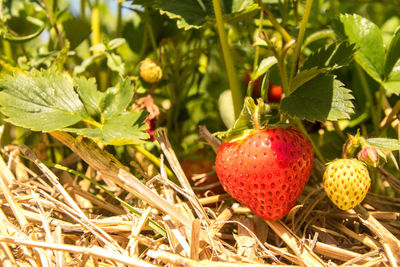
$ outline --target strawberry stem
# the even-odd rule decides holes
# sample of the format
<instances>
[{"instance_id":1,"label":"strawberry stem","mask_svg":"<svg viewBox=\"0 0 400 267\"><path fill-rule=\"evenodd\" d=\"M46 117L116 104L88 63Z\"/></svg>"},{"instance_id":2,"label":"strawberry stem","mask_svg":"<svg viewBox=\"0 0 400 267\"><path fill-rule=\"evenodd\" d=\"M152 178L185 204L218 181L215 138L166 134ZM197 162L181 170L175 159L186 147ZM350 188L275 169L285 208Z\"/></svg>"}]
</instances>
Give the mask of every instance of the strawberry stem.
<instances>
[{"instance_id":1,"label":"strawberry stem","mask_svg":"<svg viewBox=\"0 0 400 267\"><path fill-rule=\"evenodd\" d=\"M254 129L258 131L258 129L259 131L261 127L260 124L260 109L259 105L257 105L253 114L253 121Z\"/></svg>"}]
</instances>

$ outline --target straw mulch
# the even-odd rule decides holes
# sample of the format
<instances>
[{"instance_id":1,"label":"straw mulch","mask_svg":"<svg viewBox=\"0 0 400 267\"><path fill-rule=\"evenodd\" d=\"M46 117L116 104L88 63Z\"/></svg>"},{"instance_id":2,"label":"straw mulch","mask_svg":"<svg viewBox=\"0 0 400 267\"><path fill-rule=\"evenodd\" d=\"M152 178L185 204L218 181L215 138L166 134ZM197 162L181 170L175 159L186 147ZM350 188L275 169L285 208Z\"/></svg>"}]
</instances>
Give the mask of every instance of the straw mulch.
<instances>
[{"instance_id":1,"label":"straw mulch","mask_svg":"<svg viewBox=\"0 0 400 267\"><path fill-rule=\"evenodd\" d=\"M61 165L74 166L77 172L58 166L48 166L38 159L38 155L25 146L8 146L2 149L0 155L0 184L1 196L0 225L0 266L352 266L396 266L400 261L400 227L399 214L400 199L369 194L363 204L354 210L343 212L332 206L317 181L321 179L321 165L316 162L311 181L290 213L282 221L266 222L256 217L246 208L241 206L226 194L200 198L194 192L180 165L164 131L158 131L158 140L163 151L160 162L165 158L179 182L180 187L168 179L166 169L161 164L159 173L151 177L148 171L133 163L133 168L148 178L140 181L115 158L92 141L81 137L75 138L64 132L51 132L51 136L61 142L58 146L71 149L74 153L64 159ZM395 177L381 168L382 177L395 188L399 188ZM218 140L212 138L203 127L200 133L214 149L218 147ZM96 185L82 178L82 173L100 184Z\"/></svg>"}]
</instances>

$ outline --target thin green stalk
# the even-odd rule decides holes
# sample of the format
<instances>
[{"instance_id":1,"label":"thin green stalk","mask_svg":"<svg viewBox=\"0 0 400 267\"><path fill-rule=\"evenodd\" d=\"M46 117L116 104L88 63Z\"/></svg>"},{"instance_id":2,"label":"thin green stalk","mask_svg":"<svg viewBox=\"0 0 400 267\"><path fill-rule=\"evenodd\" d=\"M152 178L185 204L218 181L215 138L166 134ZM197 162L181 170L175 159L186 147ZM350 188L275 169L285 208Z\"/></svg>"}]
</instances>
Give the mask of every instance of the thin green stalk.
<instances>
[{"instance_id":1,"label":"thin green stalk","mask_svg":"<svg viewBox=\"0 0 400 267\"><path fill-rule=\"evenodd\" d=\"M92 46L100 43L101 42L100 23L100 12L99 8L98 1L96 0L92 8L91 21L92 37L91 42L92 40ZM95 50L93 53L97 53Z\"/></svg>"},{"instance_id":2,"label":"thin green stalk","mask_svg":"<svg viewBox=\"0 0 400 267\"><path fill-rule=\"evenodd\" d=\"M326 162L323 156L318 147L315 143L310 137L303 124L300 119L295 119L295 122L298 128L307 136L311 143L313 147L315 155L317 156L320 161L324 164Z\"/></svg>"},{"instance_id":3,"label":"thin green stalk","mask_svg":"<svg viewBox=\"0 0 400 267\"><path fill-rule=\"evenodd\" d=\"M91 119L87 119L83 120L85 122L97 128L101 128L103 125L100 123L90 118Z\"/></svg>"},{"instance_id":4,"label":"thin green stalk","mask_svg":"<svg viewBox=\"0 0 400 267\"><path fill-rule=\"evenodd\" d=\"M151 153L145 149L140 145L135 144L133 147L134 149L142 154L149 160L158 167L160 168L161 167L161 163L158 157L155 156ZM179 182L175 176L169 168L164 164L164 166L163 166L166 171L167 175L171 181L172 181L177 184L179 184Z\"/></svg>"},{"instance_id":5,"label":"thin green stalk","mask_svg":"<svg viewBox=\"0 0 400 267\"><path fill-rule=\"evenodd\" d=\"M148 35L149 33L150 42L154 51L155 54L160 61L161 59L161 55L157 52L158 48L154 34L152 26L150 22L150 17L146 8L144 13L145 17L145 24L147 29Z\"/></svg>"},{"instance_id":6,"label":"thin green stalk","mask_svg":"<svg viewBox=\"0 0 400 267\"><path fill-rule=\"evenodd\" d=\"M294 53L293 57L293 61L289 80L289 84L291 87L292 80L297 70L299 57L300 55L303 42L306 29L313 2L313 0L307 0L302 20L300 26L300 28Z\"/></svg>"},{"instance_id":7,"label":"thin green stalk","mask_svg":"<svg viewBox=\"0 0 400 267\"><path fill-rule=\"evenodd\" d=\"M224 26L224 20L223 22L222 12L219 0L213 0L213 4L217 25L218 32L222 49L224 59L228 76L230 89L231 90L234 109L235 117L236 118L238 117L241 111L243 103L243 95L239 85L238 77L234 68L232 56L230 51Z\"/></svg>"},{"instance_id":8,"label":"thin green stalk","mask_svg":"<svg viewBox=\"0 0 400 267\"><path fill-rule=\"evenodd\" d=\"M52 162L46 161L42 161L45 165L65 171L71 173L80 177L86 180L95 185L115 199L120 202L120 204L124 206L130 211L137 216L142 216L142 213L135 208L131 205L120 198L107 189L102 185L93 179L79 172L59 164L56 164ZM147 220L147 224L157 232L163 236L167 236L164 228L151 219L150 218Z\"/></svg>"},{"instance_id":9,"label":"thin green stalk","mask_svg":"<svg viewBox=\"0 0 400 267\"><path fill-rule=\"evenodd\" d=\"M85 20L86 18L85 13L86 5L86 1L88 0L81 0L80 3L81 19Z\"/></svg>"},{"instance_id":10,"label":"thin green stalk","mask_svg":"<svg viewBox=\"0 0 400 267\"><path fill-rule=\"evenodd\" d=\"M361 84L361 88L362 88L366 98L366 102L365 105L370 108L369 115L370 113L374 126L377 122L379 125L379 122L377 120L377 116L373 103L373 97L371 93L371 90L369 86L368 82L364 73L360 66L357 64L355 64L356 69L360 79Z\"/></svg>"},{"instance_id":11,"label":"thin green stalk","mask_svg":"<svg viewBox=\"0 0 400 267\"><path fill-rule=\"evenodd\" d=\"M377 104L376 113L376 121L374 121L374 132L379 132L380 130L380 122L381 122L383 101L385 96L385 91L382 85L380 85L379 88Z\"/></svg>"},{"instance_id":12,"label":"thin green stalk","mask_svg":"<svg viewBox=\"0 0 400 267\"><path fill-rule=\"evenodd\" d=\"M290 42L293 38L290 35L280 24L276 19L268 8L260 1L258 1L258 3L264 12L267 16L270 21L273 25L276 30L281 34L283 38L286 42Z\"/></svg>"},{"instance_id":13,"label":"thin green stalk","mask_svg":"<svg viewBox=\"0 0 400 267\"><path fill-rule=\"evenodd\" d=\"M122 2L120 1L118 1L117 14L117 18L116 33L116 37L119 37L121 35L122 21Z\"/></svg>"},{"instance_id":14,"label":"thin green stalk","mask_svg":"<svg viewBox=\"0 0 400 267\"><path fill-rule=\"evenodd\" d=\"M4 53L9 60L13 60L13 54L10 42L7 42L9 41L3 39L2 42L4 50Z\"/></svg>"},{"instance_id":15,"label":"thin green stalk","mask_svg":"<svg viewBox=\"0 0 400 267\"><path fill-rule=\"evenodd\" d=\"M254 71L256 70L258 66L258 62L260 54L260 50L261 48L260 46L256 46L255 51L254 59L253 70ZM260 12L260 17L259 22L258 35L260 35L262 31L263 25L263 14L264 14L261 10Z\"/></svg>"}]
</instances>

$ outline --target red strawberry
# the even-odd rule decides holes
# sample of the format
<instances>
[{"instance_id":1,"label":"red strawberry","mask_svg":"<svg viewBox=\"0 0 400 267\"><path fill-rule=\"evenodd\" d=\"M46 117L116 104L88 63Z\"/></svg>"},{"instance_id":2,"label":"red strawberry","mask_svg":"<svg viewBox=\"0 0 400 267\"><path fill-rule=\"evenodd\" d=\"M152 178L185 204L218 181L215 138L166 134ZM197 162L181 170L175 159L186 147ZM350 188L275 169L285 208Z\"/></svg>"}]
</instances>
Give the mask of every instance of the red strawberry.
<instances>
[{"instance_id":1,"label":"red strawberry","mask_svg":"<svg viewBox=\"0 0 400 267\"><path fill-rule=\"evenodd\" d=\"M275 85L271 83L269 84L268 95L268 102L279 103L282 97L282 87L278 85Z\"/></svg>"},{"instance_id":2,"label":"red strawberry","mask_svg":"<svg viewBox=\"0 0 400 267\"><path fill-rule=\"evenodd\" d=\"M313 162L313 149L310 140L296 128L292 127L270 128L255 130L250 134L239 141L223 142L218 151L216 161L216 170L221 183L226 191L238 201L249 208L258 216L266 220L277 220L283 218L295 204L310 176Z\"/></svg>"}]
</instances>

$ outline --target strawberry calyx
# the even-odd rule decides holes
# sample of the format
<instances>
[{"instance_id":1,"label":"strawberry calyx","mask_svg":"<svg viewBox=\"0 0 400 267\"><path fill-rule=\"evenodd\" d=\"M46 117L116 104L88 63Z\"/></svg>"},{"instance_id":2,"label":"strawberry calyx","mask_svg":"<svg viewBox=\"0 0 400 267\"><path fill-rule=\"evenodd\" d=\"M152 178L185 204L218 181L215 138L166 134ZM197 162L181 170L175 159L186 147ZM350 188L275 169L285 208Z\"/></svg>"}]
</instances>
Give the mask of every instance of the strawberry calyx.
<instances>
[{"instance_id":1,"label":"strawberry calyx","mask_svg":"<svg viewBox=\"0 0 400 267\"><path fill-rule=\"evenodd\" d=\"M246 97L244 101L244 105L241 112L239 116L230 129L224 132L220 132L216 133L217 136L225 141L232 142L240 142L248 137L253 134L258 132L264 128L268 121L268 119L271 115L268 113L272 110L269 105L264 103L264 102L261 98L257 99L257 105L252 97Z\"/></svg>"}]
</instances>

